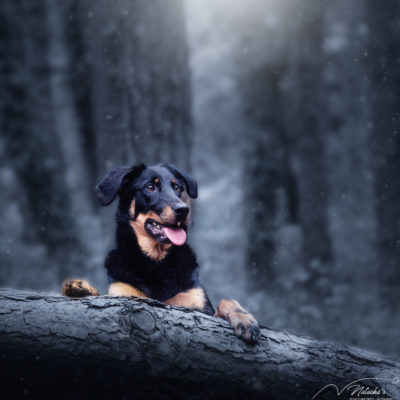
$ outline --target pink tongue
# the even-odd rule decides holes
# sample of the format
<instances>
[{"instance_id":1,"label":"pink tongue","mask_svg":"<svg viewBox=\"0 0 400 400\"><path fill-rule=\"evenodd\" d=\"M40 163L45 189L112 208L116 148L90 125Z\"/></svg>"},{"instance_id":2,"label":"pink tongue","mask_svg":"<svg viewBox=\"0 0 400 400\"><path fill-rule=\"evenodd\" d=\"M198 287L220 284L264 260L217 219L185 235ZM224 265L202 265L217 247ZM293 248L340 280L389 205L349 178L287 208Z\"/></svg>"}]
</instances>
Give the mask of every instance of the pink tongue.
<instances>
[{"instance_id":1,"label":"pink tongue","mask_svg":"<svg viewBox=\"0 0 400 400\"><path fill-rule=\"evenodd\" d=\"M179 246L184 244L186 240L186 234L185 230L181 228L175 229L174 229L167 227L163 227L163 229L169 240L175 245Z\"/></svg>"}]
</instances>

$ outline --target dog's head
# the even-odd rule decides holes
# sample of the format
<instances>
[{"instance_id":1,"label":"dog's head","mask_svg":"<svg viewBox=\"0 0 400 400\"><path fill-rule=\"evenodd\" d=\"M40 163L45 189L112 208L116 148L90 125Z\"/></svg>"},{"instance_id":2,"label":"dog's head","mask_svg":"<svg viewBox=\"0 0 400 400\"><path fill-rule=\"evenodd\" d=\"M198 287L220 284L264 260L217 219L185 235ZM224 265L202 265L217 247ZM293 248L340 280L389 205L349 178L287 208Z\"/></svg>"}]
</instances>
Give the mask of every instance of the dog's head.
<instances>
[{"instance_id":1,"label":"dog's head","mask_svg":"<svg viewBox=\"0 0 400 400\"><path fill-rule=\"evenodd\" d=\"M142 165L131 167L125 166L115 168L109 172L97 186L100 201L102 205L109 205L118 195L120 199L119 213L123 215L129 215L130 224L134 231L142 248L154 242L159 244L182 245L186 242L186 230L188 225L190 210L190 198L197 198L197 184L195 180L172 165L165 164L149 167Z\"/></svg>"}]
</instances>

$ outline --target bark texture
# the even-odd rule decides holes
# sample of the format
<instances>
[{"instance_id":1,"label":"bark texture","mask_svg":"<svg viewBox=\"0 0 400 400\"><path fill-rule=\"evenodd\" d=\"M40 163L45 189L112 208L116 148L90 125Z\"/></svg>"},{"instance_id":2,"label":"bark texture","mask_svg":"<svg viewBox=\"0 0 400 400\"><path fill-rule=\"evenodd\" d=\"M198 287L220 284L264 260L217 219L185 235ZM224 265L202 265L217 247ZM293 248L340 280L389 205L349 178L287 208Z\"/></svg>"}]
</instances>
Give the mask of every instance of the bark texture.
<instances>
[{"instance_id":1,"label":"bark texture","mask_svg":"<svg viewBox=\"0 0 400 400\"><path fill-rule=\"evenodd\" d=\"M104 297L73 299L39 293L2 289L0 293L0 333L1 357L0 374L2 394L6 399L19 398L84 398L183 398L187 399L218 398L311 399L323 387L331 383L336 384L340 390L353 380L372 377L386 380L363 381L363 385L375 388L382 387L394 398L400 396L400 384L392 380L400 375L400 364L365 351L327 342L321 342L263 328L260 345L252 346L237 339L227 322L196 312L172 307L150 300ZM335 388L328 388L315 398L349 398L350 392L344 391L347 397L337 396Z\"/></svg>"}]
</instances>

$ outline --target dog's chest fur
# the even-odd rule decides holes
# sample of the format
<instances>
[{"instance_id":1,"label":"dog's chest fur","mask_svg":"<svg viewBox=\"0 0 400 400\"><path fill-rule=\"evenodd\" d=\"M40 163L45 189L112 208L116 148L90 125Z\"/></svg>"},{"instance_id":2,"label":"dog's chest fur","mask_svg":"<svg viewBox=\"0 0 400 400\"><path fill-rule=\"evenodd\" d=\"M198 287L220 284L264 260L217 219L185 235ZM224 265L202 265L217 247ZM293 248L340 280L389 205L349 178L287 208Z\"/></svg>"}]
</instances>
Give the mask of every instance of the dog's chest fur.
<instances>
[{"instance_id":1,"label":"dog's chest fur","mask_svg":"<svg viewBox=\"0 0 400 400\"><path fill-rule=\"evenodd\" d=\"M129 225L124 223L119 223L117 231L117 249L111 251L108 255L105 263L108 273L109 278L114 282L118 281L127 283L140 290L150 297L160 301L164 301L174 296L178 293L183 292L200 286L198 276L198 266L195 255L191 248L187 245L170 247L167 254L164 259L159 262L153 260L142 252L138 244L137 239Z\"/></svg>"}]
</instances>

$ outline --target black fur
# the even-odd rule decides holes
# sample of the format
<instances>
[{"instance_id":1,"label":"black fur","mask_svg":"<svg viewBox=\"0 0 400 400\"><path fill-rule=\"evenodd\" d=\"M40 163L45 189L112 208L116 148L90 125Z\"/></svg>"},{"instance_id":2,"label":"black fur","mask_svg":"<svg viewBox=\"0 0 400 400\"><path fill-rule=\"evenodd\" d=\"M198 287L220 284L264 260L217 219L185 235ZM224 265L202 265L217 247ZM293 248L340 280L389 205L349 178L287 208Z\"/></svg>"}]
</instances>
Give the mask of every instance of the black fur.
<instances>
[{"instance_id":1,"label":"black fur","mask_svg":"<svg viewBox=\"0 0 400 400\"><path fill-rule=\"evenodd\" d=\"M98 193L98 197L101 204L105 206L110 204L117 196L123 188L126 183L133 179L137 175L138 175L147 167L143 164L137 166L125 166L117 167L111 170L99 183L96 187Z\"/></svg>"},{"instance_id":2,"label":"black fur","mask_svg":"<svg viewBox=\"0 0 400 400\"><path fill-rule=\"evenodd\" d=\"M150 297L163 302L179 293L195 288L201 288L199 280L199 267L193 250L186 244L179 246L172 245L164 259L158 262L149 257L141 251L134 231L129 223L132 219L129 209L133 199L135 199L135 219L140 212L145 213L149 211L160 213L166 205L175 206L183 203L181 199L182 191L174 191L168 183L173 177L192 198L197 197L197 184L194 179L169 165L150 167L142 165L138 167L120 167L113 170L102 180L98 186L100 200L103 205L110 204L118 194L120 199L117 215L117 248L109 252L105 262L105 266L111 281L125 282L142 291ZM149 193L145 188L149 181L153 180L156 176L160 180L157 192ZM200 311L210 314L214 314L214 310L205 292L206 306Z\"/></svg>"},{"instance_id":3,"label":"black fur","mask_svg":"<svg viewBox=\"0 0 400 400\"><path fill-rule=\"evenodd\" d=\"M190 197L195 199L198 196L197 183L195 180L188 175L183 173L177 169L174 165L170 164L163 164L164 168L165 167L174 174L177 178L182 180L185 184L187 189L187 191Z\"/></svg>"}]
</instances>

